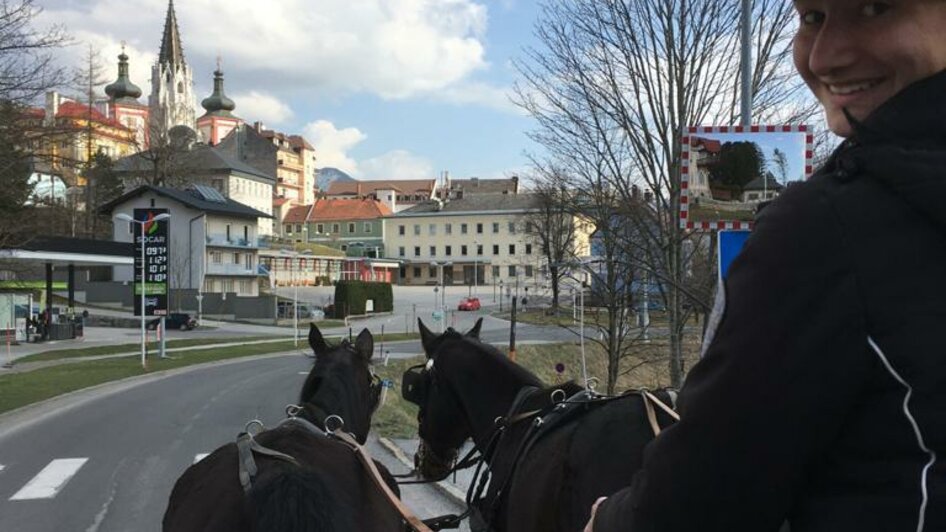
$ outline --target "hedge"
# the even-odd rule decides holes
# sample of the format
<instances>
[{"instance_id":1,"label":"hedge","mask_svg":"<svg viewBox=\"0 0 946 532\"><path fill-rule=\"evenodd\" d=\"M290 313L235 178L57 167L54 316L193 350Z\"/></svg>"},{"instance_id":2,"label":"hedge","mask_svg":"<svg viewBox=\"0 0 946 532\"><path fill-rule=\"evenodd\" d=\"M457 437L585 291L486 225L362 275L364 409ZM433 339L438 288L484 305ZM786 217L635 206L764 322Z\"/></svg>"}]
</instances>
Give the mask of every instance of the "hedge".
<instances>
[{"instance_id":1,"label":"hedge","mask_svg":"<svg viewBox=\"0 0 946 532\"><path fill-rule=\"evenodd\" d=\"M374 312L388 312L393 311L393 289L391 283L375 282L368 282L353 280L337 281L335 289L334 304L334 317L339 319L351 315L359 315L366 314L366 301L370 299L374 300Z\"/></svg>"}]
</instances>

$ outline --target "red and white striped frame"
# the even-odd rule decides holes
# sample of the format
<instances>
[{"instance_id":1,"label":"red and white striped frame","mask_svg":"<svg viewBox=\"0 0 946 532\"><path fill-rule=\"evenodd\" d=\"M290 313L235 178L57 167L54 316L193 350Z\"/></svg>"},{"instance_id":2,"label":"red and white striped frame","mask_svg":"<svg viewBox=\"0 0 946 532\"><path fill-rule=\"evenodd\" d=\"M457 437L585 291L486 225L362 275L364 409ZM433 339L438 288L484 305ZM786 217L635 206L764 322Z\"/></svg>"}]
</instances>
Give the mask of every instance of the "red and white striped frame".
<instances>
[{"instance_id":1,"label":"red and white striped frame","mask_svg":"<svg viewBox=\"0 0 946 532\"><path fill-rule=\"evenodd\" d=\"M699 222L689 220L689 190L690 146L691 136L703 134L748 133L805 133L805 178L808 179L813 174L813 134L810 127L806 125L753 125L751 126L693 126L685 128L682 137L681 172L682 172L680 206L680 222L682 228L707 231L752 229L752 222L736 220L706 220Z\"/></svg>"}]
</instances>

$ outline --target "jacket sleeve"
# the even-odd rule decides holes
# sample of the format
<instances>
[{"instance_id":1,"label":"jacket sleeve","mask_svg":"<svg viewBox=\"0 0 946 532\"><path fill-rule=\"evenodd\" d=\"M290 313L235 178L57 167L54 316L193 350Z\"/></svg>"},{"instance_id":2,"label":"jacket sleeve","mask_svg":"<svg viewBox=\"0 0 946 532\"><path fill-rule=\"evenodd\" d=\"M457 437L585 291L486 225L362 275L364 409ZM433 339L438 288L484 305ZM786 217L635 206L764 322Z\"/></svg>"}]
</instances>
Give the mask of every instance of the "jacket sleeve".
<instances>
[{"instance_id":1,"label":"jacket sleeve","mask_svg":"<svg viewBox=\"0 0 946 532\"><path fill-rule=\"evenodd\" d=\"M844 417L866 384L873 358L867 356L867 336L856 278L843 233L822 184L811 182L791 187L760 215L755 231L732 266L726 286L726 310L704 358L691 369L680 395L681 421L664 432L646 448L644 464L629 487L613 495L599 507L594 532L629 532L714 530L757 532L778 531L813 465L837 437Z\"/></svg>"}]
</instances>

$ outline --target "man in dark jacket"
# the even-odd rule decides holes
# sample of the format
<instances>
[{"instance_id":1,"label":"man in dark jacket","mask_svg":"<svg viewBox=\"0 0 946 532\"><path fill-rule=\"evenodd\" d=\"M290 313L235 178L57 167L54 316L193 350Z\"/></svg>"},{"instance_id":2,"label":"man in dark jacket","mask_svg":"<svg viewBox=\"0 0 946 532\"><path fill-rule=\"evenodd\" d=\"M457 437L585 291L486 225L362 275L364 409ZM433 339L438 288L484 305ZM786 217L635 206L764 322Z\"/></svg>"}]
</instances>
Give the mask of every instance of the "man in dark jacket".
<instances>
[{"instance_id":1,"label":"man in dark jacket","mask_svg":"<svg viewBox=\"0 0 946 532\"><path fill-rule=\"evenodd\" d=\"M946 530L946 353L940 328L946 321L946 110L946 3L941 0L856 1L852 0L797 0L801 24L795 44L796 67L824 107L830 128L847 140L810 181L791 187L760 214L754 233L732 267L725 289L726 308L703 360L693 368L680 395L681 422L665 431L648 447L643 468L628 488L599 503L586 530L597 532L776 531L787 519L793 532L929 532Z\"/></svg>"}]
</instances>

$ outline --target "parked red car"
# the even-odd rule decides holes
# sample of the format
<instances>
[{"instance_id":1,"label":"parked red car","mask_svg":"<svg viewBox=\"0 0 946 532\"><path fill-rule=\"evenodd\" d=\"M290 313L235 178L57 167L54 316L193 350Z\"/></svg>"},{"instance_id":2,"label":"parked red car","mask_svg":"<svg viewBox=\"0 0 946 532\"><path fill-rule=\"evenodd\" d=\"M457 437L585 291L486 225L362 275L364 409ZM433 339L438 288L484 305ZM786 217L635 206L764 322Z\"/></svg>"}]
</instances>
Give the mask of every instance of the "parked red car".
<instances>
[{"instance_id":1,"label":"parked red car","mask_svg":"<svg viewBox=\"0 0 946 532\"><path fill-rule=\"evenodd\" d=\"M480 309L481 305L479 299L475 297L468 297L461 300L458 306L458 311L475 311Z\"/></svg>"}]
</instances>

